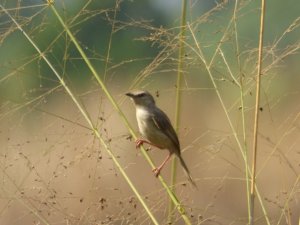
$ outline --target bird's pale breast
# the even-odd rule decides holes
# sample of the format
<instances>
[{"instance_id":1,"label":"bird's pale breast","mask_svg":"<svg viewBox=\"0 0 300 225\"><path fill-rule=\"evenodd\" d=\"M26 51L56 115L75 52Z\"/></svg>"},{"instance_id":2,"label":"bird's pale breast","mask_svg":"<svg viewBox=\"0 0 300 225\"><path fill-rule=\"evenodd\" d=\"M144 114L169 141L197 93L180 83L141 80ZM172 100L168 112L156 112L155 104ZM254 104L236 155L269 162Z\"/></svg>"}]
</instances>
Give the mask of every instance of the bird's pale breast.
<instances>
[{"instance_id":1,"label":"bird's pale breast","mask_svg":"<svg viewBox=\"0 0 300 225\"><path fill-rule=\"evenodd\" d=\"M139 130L142 135L152 143L162 148L169 148L173 145L172 144L170 140L156 125L153 120L153 115L145 109L143 108L137 108L136 110L136 114Z\"/></svg>"}]
</instances>

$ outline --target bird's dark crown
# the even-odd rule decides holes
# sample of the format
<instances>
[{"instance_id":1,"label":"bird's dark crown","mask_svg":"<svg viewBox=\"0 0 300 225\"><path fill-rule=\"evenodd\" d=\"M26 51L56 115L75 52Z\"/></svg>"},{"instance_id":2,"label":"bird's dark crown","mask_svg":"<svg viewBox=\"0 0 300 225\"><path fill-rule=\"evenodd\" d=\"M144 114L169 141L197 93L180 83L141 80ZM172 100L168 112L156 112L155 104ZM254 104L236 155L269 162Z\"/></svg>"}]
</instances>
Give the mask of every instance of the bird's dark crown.
<instances>
[{"instance_id":1,"label":"bird's dark crown","mask_svg":"<svg viewBox=\"0 0 300 225\"><path fill-rule=\"evenodd\" d=\"M140 90L137 90L133 91L126 93L126 95L133 99L133 100L136 105L143 106L147 106L155 104L155 101L152 95L147 91Z\"/></svg>"}]
</instances>

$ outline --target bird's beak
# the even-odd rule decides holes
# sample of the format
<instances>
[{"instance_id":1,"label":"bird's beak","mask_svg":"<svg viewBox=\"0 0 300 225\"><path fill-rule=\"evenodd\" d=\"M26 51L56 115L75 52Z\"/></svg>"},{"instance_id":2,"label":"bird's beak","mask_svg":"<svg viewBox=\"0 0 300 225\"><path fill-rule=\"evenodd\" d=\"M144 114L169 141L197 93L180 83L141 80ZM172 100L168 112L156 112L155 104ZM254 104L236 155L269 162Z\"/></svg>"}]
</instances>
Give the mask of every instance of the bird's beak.
<instances>
[{"instance_id":1,"label":"bird's beak","mask_svg":"<svg viewBox=\"0 0 300 225\"><path fill-rule=\"evenodd\" d=\"M124 95L131 97L132 98L135 96L131 93L129 92Z\"/></svg>"}]
</instances>

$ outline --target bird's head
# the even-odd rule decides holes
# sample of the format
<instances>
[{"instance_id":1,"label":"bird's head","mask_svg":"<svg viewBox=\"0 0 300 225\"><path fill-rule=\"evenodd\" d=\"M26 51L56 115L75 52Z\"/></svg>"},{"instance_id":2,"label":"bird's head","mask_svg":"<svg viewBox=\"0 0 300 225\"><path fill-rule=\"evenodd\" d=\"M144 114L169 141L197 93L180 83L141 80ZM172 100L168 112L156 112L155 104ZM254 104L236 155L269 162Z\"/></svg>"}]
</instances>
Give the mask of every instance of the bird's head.
<instances>
[{"instance_id":1,"label":"bird's head","mask_svg":"<svg viewBox=\"0 0 300 225\"><path fill-rule=\"evenodd\" d=\"M150 106L155 105L155 101L153 97L149 92L141 90L134 90L136 91L132 91L125 94L130 97L134 102L136 106L142 106L146 107Z\"/></svg>"}]
</instances>

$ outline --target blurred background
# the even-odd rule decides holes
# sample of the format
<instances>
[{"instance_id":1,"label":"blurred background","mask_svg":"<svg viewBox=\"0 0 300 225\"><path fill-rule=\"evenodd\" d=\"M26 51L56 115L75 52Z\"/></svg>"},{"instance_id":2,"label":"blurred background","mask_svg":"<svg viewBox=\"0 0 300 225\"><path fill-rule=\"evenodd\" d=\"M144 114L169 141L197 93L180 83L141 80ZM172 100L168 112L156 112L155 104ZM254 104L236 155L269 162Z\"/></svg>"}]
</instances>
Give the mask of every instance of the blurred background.
<instances>
[{"instance_id":1,"label":"blurred background","mask_svg":"<svg viewBox=\"0 0 300 225\"><path fill-rule=\"evenodd\" d=\"M0 224L151 224L151 220L106 151L94 136L83 116L52 71L10 17L18 23L48 59L83 106L118 160L161 224L167 224L168 206L168 195L153 175L150 167L135 145L125 124L113 107L51 9L45 1L31 0L0 0L0 173L1 177L0 194ZM243 149L248 149L249 165L251 164L255 99L260 11L260 1L229 1L188 1L183 76L181 90L180 123L178 131L184 157L199 188L194 191L178 166L176 192L193 224L247 224L248 218L244 160L242 154ZM124 1L63 0L54 2L54 6L75 37L133 127L137 130L133 103L123 94L132 89L145 89L153 94L159 107L166 111L173 123L175 118L176 84L178 69L178 51L182 2L178 0ZM300 2L296 0L268 1L266 8L258 143L257 186L262 203L256 197L255 210L256 224L267 224L263 214L262 205L271 224L297 224L299 220L300 102L299 50L300 46ZM148 153L157 165L166 157L167 152L151 148ZM161 173L169 183L171 162ZM174 224L184 224L178 212L174 210ZM243 128L243 110L245 121L245 132ZM244 100L242 111L241 92ZM215 89L210 74L217 87ZM230 128L229 119L234 129Z\"/></svg>"}]
</instances>

